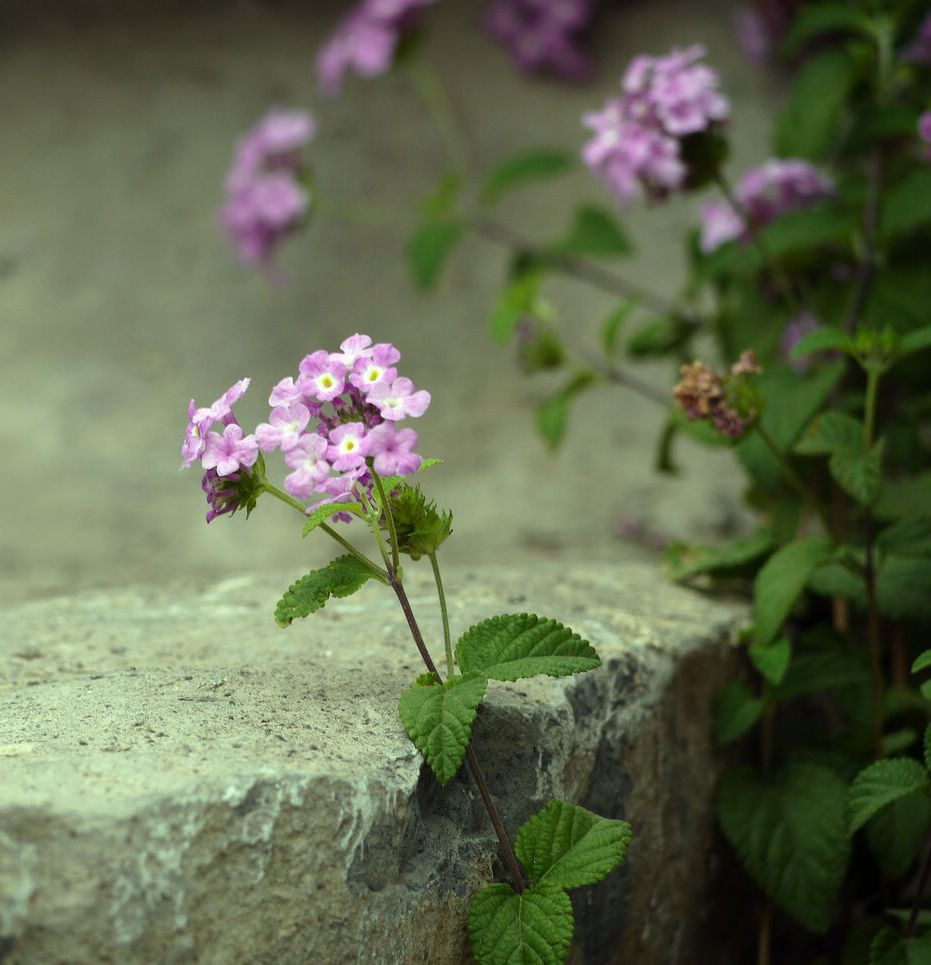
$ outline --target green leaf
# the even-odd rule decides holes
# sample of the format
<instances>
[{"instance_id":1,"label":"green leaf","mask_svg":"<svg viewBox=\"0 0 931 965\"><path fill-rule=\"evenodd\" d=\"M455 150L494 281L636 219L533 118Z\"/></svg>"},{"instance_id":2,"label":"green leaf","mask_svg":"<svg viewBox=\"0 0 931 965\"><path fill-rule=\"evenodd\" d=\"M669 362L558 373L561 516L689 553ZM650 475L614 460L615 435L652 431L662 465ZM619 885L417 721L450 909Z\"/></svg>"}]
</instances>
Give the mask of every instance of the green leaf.
<instances>
[{"instance_id":1,"label":"green leaf","mask_svg":"<svg viewBox=\"0 0 931 965\"><path fill-rule=\"evenodd\" d=\"M480 890L473 900L469 916L469 932L473 953L479 965L564 965L572 939L574 920L572 905L568 895L562 888L545 884L524 890L519 896L508 884L493 884Z\"/></svg>"},{"instance_id":2,"label":"green leaf","mask_svg":"<svg viewBox=\"0 0 931 965\"><path fill-rule=\"evenodd\" d=\"M897 480L885 480L880 495L874 510L875 515L879 518L888 520L897 519L912 515L926 515L931 502L931 472L926 472L908 478Z\"/></svg>"},{"instance_id":3,"label":"green leaf","mask_svg":"<svg viewBox=\"0 0 931 965\"><path fill-rule=\"evenodd\" d=\"M423 290L428 290L434 286L447 258L463 233L464 225L460 219L452 217L428 222L420 226L408 243L406 252L409 265L415 284Z\"/></svg>"},{"instance_id":4,"label":"green leaf","mask_svg":"<svg viewBox=\"0 0 931 965\"><path fill-rule=\"evenodd\" d=\"M926 728L923 742L924 754L924 763L927 768L931 769L931 724L928 724Z\"/></svg>"},{"instance_id":5,"label":"green leaf","mask_svg":"<svg viewBox=\"0 0 931 965\"><path fill-rule=\"evenodd\" d=\"M880 209L880 236L886 242L925 226L931 221L931 170L924 166L893 181L883 193Z\"/></svg>"},{"instance_id":6,"label":"green leaf","mask_svg":"<svg viewBox=\"0 0 931 965\"><path fill-rule=\"evenodd\" d=\"M851 835L869 821L871 817L893 801L929 786L928 771L920 764L911 758L891 758L877 761L865 768L854 779L848 791L849 827Z\"/></svg>"},{"instance_id":7,"label":"green leaf","mask_svg":"<svg viewBox=\"0 0 931 965\"><path fill-rule=\"evenodd\" d=\"M931 961L931 931L918 937L901 937L891 926L885 926L876 935L870 947L869 965L929 965Z\"/></svg>"},{"instance_id":8,"label":"green leaf","mask_svg":"<svg viewBox=\"0 0 931 965\"><path fill-rule=\"evenodd\" d=\"M879 495L882 484L881 468L884 440L880 439L866 454L861 451L852 452L836 451L829 460L829 468L834 479L846 492L863 505L868 506L875 502Z\"/></svg>"},{"instance_id":9,"label":"green leaf","mask_svg":"<svg viewBox=\"0 0 931 965\"><path fill-rule=\"evenodd\" d=\"M401 695L399 703L400 716L413 743L423 755L439 782L444 785L455 775L462 763L466 748L469 742L474 718L485 693L487 681L484 677L455 677L443 684L423 682L422 678Z\"/></svg>"},{"instance_id":10,"label":"green leaf","mask_svg":"<svg viewBox=\"0 0 931 965\"><path fill-rule=\"evenodd\" d=\"M911 673L917 673L930 667L931 667L931 649L927 649L922 652L914 661L911 668Z\"/></svg>"},{"instance_id":11,"label":"green leaf","mask_svg":"<svg viewBox=\"0 0 931 965\"><path fill-rule=\"evenodd\" d=\"M291 585L276 605L275 620L282 627L290 626L294 619L305 617L322 608L330 597L349 597L375 576L372 570L349 553L333 560L323 568L312 571Z\"/></svg>"},{"instance_id":12,"label":"green leaf","mask_svg":"<svg viewBox=\"0 0 931 965\"><path fill-rule=\"evenodd\" d=\"M926 326L921 328L913 330L903 335L899 341L897 348L897 354L900 358L931 347L931 326Z\"/></svg>"},{"instance_id":13,"label":"green leaf","mask_svg":"<svg viewBox=\"0 0 931 965\"><path fill-rule=\"evenodd\" d=\"M714 722L715 738L718 743L725 744L735 741L748 731L762 715L765 708L765 700L752 694L744 681L731 681L724 685L716 700L714 711Z\"/></svg>"},{"instance_id":14,"label":"green leaf","mask_svg":"<svg viewBox=\"0 0 931 965\"><path fill-rule=\"evenodd\" d=\"M755 642L749 646L748 651L751 660L756 668L771 684L776 685L781 683L788 669L792 655L791 643L788 637L784 636L766 646Z\"/></svg>"},{"instance_id":15,"label":"green leaf","mask_svg":"<svg viewBox=\"0 0 931 965\"><path fill-rule=\"evenodd\" d=\"M924 555L931 553L931 516L910 516L893 523L879 533L876 542L877 547L884 553L893 552L903 556Z\"/></svg>"},{"instance_id":16,"label":"green leaf","mask_svg":"<svg viewBox=\"0 0 931 965\"><path fill-rule=\"evenodd\" d=\"M539 293L540 275L536 272L526 272L517 276L502 292L490 320L490 329L493 339L504 344L509 340L520 322L526 318L550 319L554 314L553 308Z\"/></svg>"},{"instance_id":17,"label":"green leaf","mask_svg":"<svg viewBox=\"0 0 931 965\"><path fill-rule=\"evenodd\" d=\"M829 558L831 550L830 542L823 536L814 536L787 544L772 555L757 575L754 585L754 630L757 644L765 645L776 636L798 597L804 589L813 570Z\"/></svg>"},{"instance_id":18,"label":"green leaf","mask_svg":"<svg viewBox=\"0 0 931 965\"><path fill-rule=\"evenodd\" d=\"M795 653L785 675L776 690L776 695L781 701L820 692L838 690L863 684L869 680L868 668L858 656L840 647Z\"/></svg>"},{"instance_id":19,"label":"green leaf","mask_svg":"<svg viewBox=\"0 0 931 965\"><path fill-rule=\"evenodd\" d=\"M537 427L541 435L552 448L556 448L563 439L568 423L568 417L570 404L574 398L597 381L595 373L589 369L575 373L563 387L554 395L542 402L537 409Z\"/></svg>"},{"instance_id":20,"label":"green leaf","mask_svg":"<svg viewBox=\"0 0 931 965\"><path fill-rule=\"evenodd\" d=\"M924 792L914 792L901 797L884 807L867 822L865 830L868 844L873 855L886 877L894 880L904 875L915 861L931 825L931 800Z\"/></svg>"},{"instance_id":21,"label":"green leaf","mask_svg":"<svg viewBox=\"0 0 931 965\"><path fill-rule=\"evenodd\" d=\"M633 299L626 299L603 322L601 330L601 338L605 353L610 356L615 353L617 346L617 338L622 325L638 305Z\"/></svg>"},{"instance_id":22,"label":"green leaf","mask_svg":"<svg viewBox=\"0 0 931 965\"><path fill-rule=\"evenodd\" d=\"M928 617L928 602L931 595L931 558L889 555L881 562L876 581L876 593L878 609L883 616L898 619L912 619L926 621Z\"/></svg>"},{"instance_id":23,"label":"green leaf","mask_svg":"<svg viewBox=\"0 0 931 965\"><path fill-rule=\"evenodd\" d=\"M810 424L807 430L795 447L795 452L806 455L833 454L837 452L859 452L862 447L864 427L861 421L842 412L829 410L819 414Z\"/></svg>"},{"instance_id":24,"label":"green leaf","mask_svg":"<svg viewBox=\"0 0 931 965\"><path fill-rule=\"evenodd\" d=\"M765 530L759 530L752 535L741 537L721 546L712 546L693 544L673 543L667 548L663 556L673 580L686 580L703 573L713 573L738 569L755 561L770 551L774 544L771 534Z\"/></svg>"},{"instance_id":25,"label":"green leaf","mask_svg":"<svg viewBox=\"0 0 931 965\"><path fill-rule=\"evenodd\" d=\"M568 889L598 883L623 861L631 838L631 828L627 822L605 818L569 802L553 800L526 822L518 832L515 843L515 852L534 886L543 883Z\"/></svg>"},{"instance_id":26,"label":"green leaf","mask_svg":"<svg viewBox=\"0 0 931 965\"><path fill-rule=\"evenodd\" d=\"M691 334L691 329L681 319L669 317L667 318L656 318L643 325L630 335L626 344L626 351L631 357L639 358L668 355L682 344Z\"/></svg>"},{"instance_id":27,"label":"green leaf","mask_svg":"<svg viewBox=\"0 0 931 965\"><path fill-rule=\"evenodd\" d=\"M361 515L362 508L360 503L353 501L347 501L336 503L330 503L319 507L309 514L302 530L302 536L305 537L338 512L347 512L357 516Z\"/></svg>"},{"instance_id":28,"label":"green leaf","mask_svg":"<svg viewBox=\"0 0 931 965\"><path fill-rule=\"evenodd\" d=\"M785 911L812 931L823 934L831 925L839 893L844 881L849 852L849 844L844 809L846 788L843 781L827 767L804 762L791 765L770 785L755 771L744 768L727 772L721 780L716 797L716 812L723 831L748 871L760 885Z\"/></svg>"},{"instance_id":29,"label":"green leaf","mask_svg":"<svg viewBox=\"0 0 931 965\"><path fill-rule=\"evenodd\" d=\"M840 351L849 354L853 354L855 350L853 340L850 335L840 330L828 327L820 327L803 336L794 346L789 355L790 359L797 360L824 351Z\"/></svg>"},{"instance_id":30,"label":"green leaf","mask_svg":"<svg viewBox=\"0 0 931 965\"><path fill-rule=\"evenodd\" d=\"M445 219L454 216L464 185L464 179L458 172L448 171L443 174L434 190L423 199L420 204L420 215L422 221L433 221Z\"/></svg>"},{"instance_id":31,"label":"green leaf","mask_svg":"<svg viewBox=\"0 0 931 965\"><path fill-rule=\"evenodd\" d=\"M628 255L633 252L633 245L614 216L604 208L589 204L582 204L576 210L568 234L562 239L545 247L544 254L579 256L615 256Z\"/></svg>"},{"instance_id":32,"label":"green leaf","mask_svg":"<svg viewBox=\"0 0 931 965\"><path fill-rule=\"evenodd\" d=\"M788 105L780 116L776 127L775 150L780 157L800 157L817 160L825 158L836 141L843 109L850 89L855 79L856 62L843 50L834 48L809 58L795 74Z\"/></svg>"},{"instance_id":33,"label":"green leaf","mask_svg":"<svg viewBox=\"0 0 931 965\"><path fill-rule=\"evenodd\" d=\"M871 25L869 19L845 3L820 3L802 9L795 19L782 45L784 53L790 56L796 56L808 42L825 34L854 32L871 35Z\"/></svg>"},{"instance_id":34,"label":"green leaf","mask_svg":"<svg viewBox=\"0 0 931 965\"><path fill-rule=\"evenodd\" d=\"M572 170L576 162L573 154L544 147L527 151L507 159L491 172L481 192L481 200L483 204L492 204L508 191L525 185L536 180L557 176Z\"/></svg>"},{"instance_id":35,"label":"green leaf","mask_svg":"<svg viewBox=\"0 0 931 965\"><path fill-rule=\"evenodd\" d=\"M456 646L456 660L463 674L478 673L493 679L511 681L540 674L552 676L565 676L593 669L600 665L600 660L590 644L557 621L530 614L506 614L492 617L470 628L459 640Z\"/></svg>"}]
</instances>

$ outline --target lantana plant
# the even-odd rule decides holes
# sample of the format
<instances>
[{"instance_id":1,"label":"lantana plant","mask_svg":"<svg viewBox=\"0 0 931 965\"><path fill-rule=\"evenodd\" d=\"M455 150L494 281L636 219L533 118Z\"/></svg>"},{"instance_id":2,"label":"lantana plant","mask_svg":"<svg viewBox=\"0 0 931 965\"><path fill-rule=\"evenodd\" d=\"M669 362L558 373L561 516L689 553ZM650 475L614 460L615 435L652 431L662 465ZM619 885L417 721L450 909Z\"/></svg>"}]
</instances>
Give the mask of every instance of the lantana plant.
<instances>
[{"instance_id":1,"label":"lantana plant","mask_svg":"<svg viewBox=\"0 0 931 965\"><path fill-rule=\"evenodd\" d=\"M369 335L355 334L343 341L338 352L314 351L302 358L297 375L284 378L270 390L270 418L246 435L232 409L249 387L249 379L238 380L208 408L189 403L189 421L182 447L182 470L200 462L208 507L207 522L244 510L248 518L267 493L298 513L303 536L322 531L345 551L324 567L307 573L286 590L275 608L274 619L282 628L323 608L329 599L350 596L372 580L393 591L426 669L399 698L399 720L440 784L447 784L465 764L479 792L496 836L509 883L489 884L473 897L468 926L472 950L479 963L564 961L573 938L574 918L568 890L600 881L623 860L632 833L627 822L604 818L568 801L552 800L518 830L513 846L470 741L473 724L490 680L512 681L538 675L567 676L595 669L601 662L591 645L556 620L526 613L496 615L467 629L453 645L438 558L439 549L451 534L452 513L439 511L411 478L439 460L420 457L416 430L398 424L425 414L431 395L397 373L401 353L389 343L373 344ZM405 588L402 558L430 560L442 622L445 663L441 672L421 631ZM268 478L265 458L279 450L288 469L281 489ZM348 538L360 530L374 548L367 553Z\"/></svg>"},{"instance_id":2,"label":"lantana plant","mask_svg":"<svg viewBox=\"0 0 931 965\"><path fill-rule=\"evenodd\" d=\"M751 602L743 674L724 688L715 710L715 736L742 757L719 781L715 810L725 836L760 892L753 906L758 962L836 961L886 965L931 961L931 683L913 681L931 666L926 634L931 618L931 307L931 13L921 0L761 1L739 18L743 44L755 57L791 67L790 89L762 162L735 175L728 163L728 133L734 119L727 91L701 45L637 56L602 106L584 114L573 150L535 146L479 175L471 169L453 108L411 32L424 4L397 0L406 15L391 21L394 40L375 61L365 60L360 33L347 63L371 77L396 65L411 72L448 150L449 164L420 208L405 251L416 286L434 290L458 242L470 232L502 248L508 257L501 291L489 300L490 334L501 343L514 342L524 371L564 370L564 383L537 409L537 427L548 445L557 448L590 387L607 384L648 397L667 413L654 461L659 472L676 473L675 440L683 434L720 450L725 471L738 464L758 526L721 546L668 545L665 556L671 577L702 588L742 590ZM610 265L635 250L621 218L626 207L696 197L702 198L683 249L689 277L679 291L654 291ZM488 7L488 25L529 67L580 76L533 33L558 5L570 51L582 35L591 10L585 2L499 1ZM495 209L503 195L572 170L581 161L593 175L592 187L608 200L579 202L556 237L535 237L502 220ZM564 327L547 291L551 276L566 274L617 298L607 318L591 320L602 349L595 357L576 348L584 318ZM627 362L667 357L673 364L667 389L638 377ZM371 494L365 514L387 518L388 503ZM246 444L234 431L222 453ZM357 501L365 480L341 496Z\"/></svg>"}]
</instances>

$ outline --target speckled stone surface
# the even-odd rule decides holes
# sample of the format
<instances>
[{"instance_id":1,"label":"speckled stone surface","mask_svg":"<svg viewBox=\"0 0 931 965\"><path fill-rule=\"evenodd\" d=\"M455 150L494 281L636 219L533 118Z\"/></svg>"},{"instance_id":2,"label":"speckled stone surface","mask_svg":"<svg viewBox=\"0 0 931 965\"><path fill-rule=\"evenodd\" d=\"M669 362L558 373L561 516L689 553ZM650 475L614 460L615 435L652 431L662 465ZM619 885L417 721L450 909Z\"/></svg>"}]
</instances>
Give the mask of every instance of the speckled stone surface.
<instances>
[{"instance_id":1,"label":"speckled stone surface","mask_svg":"<svg viewBox=\"0 0 931 965\"><path fill-rule=\"evenodd\" d=\"M10 963L175 962L459 962L465 957L464 925L470 893L500 870L493 836L476 792L463 772L441 789L423 769L395 710L399 693L423 669L392 594L375 584L284 631L271 620L274 602L296 573L235 577L214 585L143 586L29 603L0 613L0 953ZM710 793L715 769L709 733L711 696L732 668L731 640L744 611L667 584L659 569L637 562L610 566L542 564L531 568L451 568L446 576L454 634L494 612L540 612L566 623L596 646L604 666L580 677L492 684L475 726L474 743L511 835L550 796L564 797L632 823L636 835L624 871L577 893L577 953L583 961L693 962L711 850ZM434 655L443 653L429 571L411 566L409 593Z\"/></svg>"}]
</instances>

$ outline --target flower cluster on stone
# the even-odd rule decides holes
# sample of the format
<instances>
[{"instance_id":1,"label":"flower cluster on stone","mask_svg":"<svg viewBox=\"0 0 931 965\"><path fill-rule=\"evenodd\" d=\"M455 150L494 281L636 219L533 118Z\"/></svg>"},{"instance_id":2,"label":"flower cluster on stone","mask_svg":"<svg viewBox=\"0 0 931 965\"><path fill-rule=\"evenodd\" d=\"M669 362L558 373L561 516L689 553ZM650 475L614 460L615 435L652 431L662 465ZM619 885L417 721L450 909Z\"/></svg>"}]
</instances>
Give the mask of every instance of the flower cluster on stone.
<instances>
[{"instance_id":1,"label":"flower cluster on stone","mask_svg":"<svg viewBox=\"0 0 931 965\"><path fill-rule=\"evenodd\" d=\"M802 210L834 193L833 182L807 162L799 159L770 159L762 165L745 173L734 191L737 208L729 201L709 202L702 207L700 247L703 252L709 253L725 243L737 239L748 239L750 229L764 226L783 214Z\"/></svg>"},{"instance_id":2,"label":"flower cluster on stone","mask_svg":"<svg viewBox=\"0 0 931 965\"><path fill-rule=\"evenodd\" d=\"M673 390L675 399L690 421L707 420L721 433L732 438L740 438L759 414L760 405L757 395L747 377L761 373L761 369L752 350L745 350L731 368L729 373L721 375L701 361L683 364L680 369L681 378Z\"/></svg>"},{"instance_id":3,"label":"flower cluster on stone","mask_svg":"<svg viewBox=\"0 0 931 965\"><path fill-rule=\"evenodd\" d=\"M317 57L316 66L318 82L323 92L329 96L338 95L346 73L352 71L366 78L378 76L386 72L392 66L399 41L403 34L416 24L421 8L431 5L436 0L362 0L340 23Z\"/></svg>"},{"instance_id":4,"label":"flower cluster on stone","mask_svg":"<svg viewBox=\"0 0 931 965\"><path fill-rule=\"evenodd\" d=\"M339 352L315 351L302 359L297 375L280 380L269 394L270 417L245 436L231 408L248 389L249 379L240 380L209 407L197 408L193 399L189 405L189 422L182 447L182 470L199 460L205 472L203 486L210 508L206 521L236 510L244 502L239 494L261 454L280 450L289 469L283 487L294 498L305 501L322 496L307 509L352 498L358 486L369 492L373 482L369 465L380 475L410 476L420 468L423 459L415 451L419 439L414 429L398 426L405 418L421 416L430 404L430 393L416 389L410 380L397 374L400 352L390 343L373 344L369 335L356 334L343 341Z\"/></svg>"},{"instance_id":5,"label":"flower cluster on stone","mask_svg":"<svg viewBox=\"0 0 931 965\"><path fill-rule=\"evenodd\" d=\"M581 46L581 34L590 22L593 10L592 0L492 0L485 14L485 28L509 49L520 68L530 73L548 73L570 80L584 80L590 76L591 66Z\"/></svg>"},{"instance_id":6,"label":"flower cluster on stone","mask_svg":"<svg viewBox=\"0 0 931 965\"><path fill-rule=\"evenodd\" d=\"M307 112L272 110L250 129L237 145L232 166L226 180L226 198L220 219L236 247L241 261L247 264L268 264L278 242L296 227L309 208L310 196L299 180L302 163L301 150L313 136L315 129L314 119Z\"/></svg>"},{"instance_id":7,"label":"flower cluster on stone","mask_svg":"<svg viewBox=\"0 0 931 965\"><path fill-rule=\"evenodd\" d=\"M582 156L589 168L602 179L618 201L623 203L642 193L650 200L660 200L684 186L689 175L689 168L682 151L682 139L712 130L726 120L729 114L729 102L718 90L719 77L711 67L699 62L706 52L703 46L696 45L683 50L675 50L663 57L638 56L629 65L621 80L622 96L609 99L602 110L584 114L583 123L593 131L593 137L584 145Z\"/></svg>"}]
</instances>

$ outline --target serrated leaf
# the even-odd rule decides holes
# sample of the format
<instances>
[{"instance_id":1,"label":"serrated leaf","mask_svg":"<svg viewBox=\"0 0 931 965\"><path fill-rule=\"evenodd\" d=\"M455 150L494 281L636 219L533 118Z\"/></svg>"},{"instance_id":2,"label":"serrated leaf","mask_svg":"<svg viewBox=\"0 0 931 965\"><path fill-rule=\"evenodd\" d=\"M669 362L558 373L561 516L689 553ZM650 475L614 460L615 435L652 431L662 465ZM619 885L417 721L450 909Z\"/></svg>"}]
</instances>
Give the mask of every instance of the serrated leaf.
<instances>
[{"instance_id":1,"label":"serrated leaf","mask_svg":"<svg viewBox=\"0 0 931 965\"><path fill-rule=\"evenodd\" d=\"M632 254L633 246L614 215L602 207L590 204L583 204L576 209L570 229L564 238L547 246L544 250L544 254L579 256L616 256Z\"/></svg>"},{"instance_id":2,"label":"serrated leaf","mask_svg":"<svg viewBox=\"0 0 931 965\"><path fill-rule=\"evenodd\" d=\"M754 584L754 629L757 642L763 646L776 636L795 602L804 589L813 570L829 558L831 551L830 541L820 535L794 541L780 549L769 558L757 575Z\"/></svg>"},{"instance_id":3,"label":"serrated leaf","mask_svg":"<svg viewBox=\"0 0 931 965\"><path fill-rule=\"evenodd\" d=\"M859 452L862 448L864 427L860 420L841 412L830 410L821 413L813 419L805 433L795 446L795 452L806 455L832 454L838 452Z\"/></svg>"},{"instance_id":4,"label":"serrated leaf","mask_svg":"<svg viewBox=\"0 0 931 965\"><path fill-rule=\"evenodd\" d=\"M834 479L846 492L864 506L869 506L878 498L882 484L882 459L884 447L884 439L880 439L867 453L838 451L832 454L829 460L829 468Z\"/></svg>"},{"instance_id":5,"label":"serrated leaf","mask_svg":"<svg viewBox=\"0 0 931 965\"><path fill-rule=\"evenodd\" d=\"M477 673L493 679L511 681L540 674L552 676L565 676L593 669L600 665L600 660L590 644L557 621L530 614L509 614L492 617L470 628L456 643L456 660L463 674Z\"/></svg>"},{"instance_id":6,"label":"serrated leaf","mask_svg":"<svg viewBox=\"0 0 931 965\"><path fill-rule=\"evenodd\" d=\"M564 965L574 931L574 919L571 901L567 893L559 887L545 884L516 893L508 884L493 884L479 891L474 897L469 916L469 932L473 953L479 965Z\"/></svg>"},{"instance_id":7,"label":"serrated leaf","mask_svg":"<svg viewBox=\"0 0 931 965\"><path fill-rule=\"evenodd\" d=\"M771 784L749 769L732 770L723 776L716 795L716 813L726 836L749 872L765 891L789 914L812 931L823 934L830 927L849 858L849 844L844 809L846 788L843 781L831 770L820 765L805 762L791 765Z\"/></svg>"},{"instance_id":8,"label":"serrated leaf","mask_svg":"<svg viewBox=\"0 0 931 965\"><path fill-rule=\"evenodd\" d=\"M630 315L637 308L637 303L632 299L626 299L603 321L601 329L601 339L605 354L611 356L616 352L618 335L623 324Z\"/></svg>"},{"instance_id":9,"label":"serrated leaf","mask_svg":"<svg viewBox=\"0 0 931 965\"><path fill-rule=\"evenodd\" d=\"M748 651L751 660L756 668L771 684L776 685L781 683L788 669L792 654L791 642L786 635L765 646L755 642L749 646Z\"/></svg>"},{"instance_id":10,"label":"serrated leaf","mask_svg":"<svg viewBox=\"0 0 931 965\"><path fill-rule=\"evenodd\" d=\"M684 580L703 573L713 573L737 569L753 562L771 550L774 544L771 534L765 530L759 530L754 534L738 538L720 546L674 543L665 551L664 557L673 580Z\"/></svg>"},{"instance_id":11,"label":"serrated leaf","mask_svg":"<svg viewBox=\"0 0 931 965\"><path fill-rule=\"evenodd\" d=\"M785 53L790 56L797 55L808 42L825 34L854 32L869 35L871 31L871 25L869 19L845 3L819 3L803 9L794 20L782 46Z\"/></svg>"},{"instance_id":12,"label":"serrated leaf","mask_svg":"<svg viewBox=\"0 0 931 965\"><path fill-rule=\"evenodd\" d=\"M790 359L797 360L822 351L840 351L850 354L854 353L854 346L853 339L847 333L837 329L826 327L820 327L804 335L794 346L789 354Z\"/></svg>"},{"instance_id":13,"label":"serrated leaf","mask_svg":"<svg viewBox=\"0 0 931 965\"><path fill-rule=\"evenodd\" d=\"M782 157L799 157L818 160L827 156L836 140L843 108L856 75L856 62L843 50L834 48L810 57L795 74L787 107L781 114L776 126L775 146L777 154Z\"/></svg>"},{"instance_id":14,"label":"serrated leaf","mask_svg":"<svg viewBox=\"0 0 931 965\"><path fill-rule=\"evenodd\" d=\"M894 880L904 875L917 857L931 824L931 801L925 793L915 792L901 797L883 808L868 821L865 828L867 841L873 855L886 877Z\"/></svg>"},{"instance_id":15,"label":"serrated leaf","mask_svg":"<svg viewBox=\"0 0 931 965\"><path fill-rule=\"evenodd\" d=\"M470 739L473 722L487 686L487 680L483 677L460 678L451 679L442 685L432 682L425 684L421 678L399 698L399 712L409 737L424 757L439 782L444 785L455 775L461 765Z\"/></svg>"},{"instance_id":16,"label":"serrated leaf","mask_svg":"<svg viewBox=\"0 0 931 965\"><path fill-rule=\"evenodd\" d=\"M848 794L849 826L851 835L864 825L876 813L899 798L929 786L928 772L921 764L911 758L892 758L876 761L860 772L851 783Z\"/></svg>"},{"instance_id":17,"label":"serrated leaf","mask_svg":"<svg viewBox=\"0 0 931 965\"><path fill-rule=\"evenodd\" d=\"M539 148L527 151L507 159L491 172L481 192L481 199L484 204L494 203L506 192L537 180L554 177L570 171L575 165L575 157L569 153L547 148Z\"/></svg>"},{"instance_id":18,"label":"serrated leaf","mask_svg":"<svg viewBox=\"0 0 931 965\"><path fill-rule=\"evenodd\" d=\"M913 330L903 335L899 341L896 353L900 358L931 347L931 326L927 326Z\"/></svg>"},{"instance_id":19,"label":"serrated leaf","mask_svg":"<svg viewBox=\"0 0 931 965\"><path fill-rule=\"evenodd\" d=\"M463 233L464 225L460 219L451 217L428 222L420 226L410 239L406 250L407 258L414 282L420 289L427 290L433 287L437 280L447 258Z\"/></svg>"},{"instance_id":20,"label":"serrated leaf","mask_svg":"<svg viewBox=\"0 0 931 965\"><path fill-rule=\"evenodd\" d=\"M341 501L320 506L307 515L306 521L302 530L302 536L307 536L336 513L341 512L346 512L357 516L361 515L362 507L357 501Z\"/></svg>"},{"instance_id":21,"label":"serrated leaf","mask_svg":"<svg viewBox=\"0 0 931 965\"><path fill-rule=\"evenodd\" d=\"M294 619L305 617L322 608L330 597L349 597L375 576L374 572L349 553L333 560L323 568L312 571L291 585L276 605L275 620L282 627L290 626Z\"/></svg>"},{"instance_id":22,"label":"serrated leaf","mask_svg":"<svg viewBox=\"0 0 931 965\"><path fill-rule=\"evenodd\" d=\"M716 741L721 744L726 744L738 739L752 727L762 715L765 708L765 701L760 697L753 695L744 681L731 681L724 685L717 698L714 709L714 728Z\"/></svg>"},{"instance_id":23,"label":"serrated leaf","mask_svg":"<svg viewBox=\"0 0 931 965\"><path fill-rule=\"evenodd\" d=\"M576 396L596 383L597 378L594 372L589 369L575 373L557 393L540 403L537 409L536 418L538 431L552 448L556 448L563 439L567 427L570 404Z\"/></svg>"},{"instance_id":24,"label":"serrated leaf","mask_svg":"<svg viewBox=\"0 0 931 965\"><path fill-rule=\"evenodd\" d=\"M888 241L922 227L931 222L931 171L922 166L903 177L898 178L883 192L880 210L880 234L884 241Z\"/></svg>"},{"instance_id":25,"label":"serrated leaf","mask_svg":"<svg viewBox=\"0 0 931 965\"><path fill-rule=\"evenodd\" d=\"M577 805L564 801L555 800L550 802L520 828L515 841L515 852L534 886L542 882L568 889L599 882L623 861L631 838L631 828L627 822L602 817Z\"/></svg>"}]
</instances>

